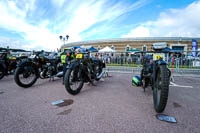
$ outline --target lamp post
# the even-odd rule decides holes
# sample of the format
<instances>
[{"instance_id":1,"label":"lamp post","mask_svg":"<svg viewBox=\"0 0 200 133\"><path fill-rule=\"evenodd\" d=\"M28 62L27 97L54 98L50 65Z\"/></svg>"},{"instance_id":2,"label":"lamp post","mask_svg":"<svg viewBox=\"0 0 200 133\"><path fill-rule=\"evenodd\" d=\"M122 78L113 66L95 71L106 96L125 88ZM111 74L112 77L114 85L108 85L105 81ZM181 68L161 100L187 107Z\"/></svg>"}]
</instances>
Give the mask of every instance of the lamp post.
<instances>
[{"instance_id":1,"label":"lamp post","mask_svg":"<svg viewBox=\"0 0 200 133\"><path fill-rule=\"evenodd\" d=\"M69 35L66 35L66 37L60 36L59 37L60 39L63 43L64 46L66 40L67 41L68 41Z\"/></svg>"}]
</instances>

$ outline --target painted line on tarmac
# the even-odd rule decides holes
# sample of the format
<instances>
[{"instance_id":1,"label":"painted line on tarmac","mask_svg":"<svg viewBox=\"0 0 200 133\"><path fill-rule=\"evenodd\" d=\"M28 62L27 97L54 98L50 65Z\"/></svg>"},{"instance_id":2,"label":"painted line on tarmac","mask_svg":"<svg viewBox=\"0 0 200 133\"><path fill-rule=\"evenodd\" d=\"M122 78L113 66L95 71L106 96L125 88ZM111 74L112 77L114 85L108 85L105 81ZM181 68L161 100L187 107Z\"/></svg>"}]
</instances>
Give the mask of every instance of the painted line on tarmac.
<instances>
[{"instance_id":1,"label":"painted line on tarmac","mask_svg":"<svg viewBox=\"0 0 200 133\"><path fill-rule=\"evenodd\" d=\"M171 81L169 86L182 87L189 88L193 88L193 86L186 86L178 85L172 82Z\"/></svg>"}]
</instances>

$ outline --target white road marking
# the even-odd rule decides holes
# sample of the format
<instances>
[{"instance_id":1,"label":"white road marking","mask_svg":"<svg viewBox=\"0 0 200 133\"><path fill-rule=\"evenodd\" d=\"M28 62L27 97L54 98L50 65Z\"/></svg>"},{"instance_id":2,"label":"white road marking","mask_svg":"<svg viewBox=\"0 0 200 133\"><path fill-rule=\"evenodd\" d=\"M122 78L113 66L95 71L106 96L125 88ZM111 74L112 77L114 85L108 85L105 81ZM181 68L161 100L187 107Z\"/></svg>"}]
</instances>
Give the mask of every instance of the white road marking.
<instances>
[{"instance_id":1,"label":"white road marking","mask_svg":"<svg viewBox=\"0 0 200 133\"><path fill-rule=\"evenodd\" d=\"M171 81L169 86L181 87L190 88L194 88L191 86L184 86L178 85L172 82Z\"/></svg>"}]
</instances>

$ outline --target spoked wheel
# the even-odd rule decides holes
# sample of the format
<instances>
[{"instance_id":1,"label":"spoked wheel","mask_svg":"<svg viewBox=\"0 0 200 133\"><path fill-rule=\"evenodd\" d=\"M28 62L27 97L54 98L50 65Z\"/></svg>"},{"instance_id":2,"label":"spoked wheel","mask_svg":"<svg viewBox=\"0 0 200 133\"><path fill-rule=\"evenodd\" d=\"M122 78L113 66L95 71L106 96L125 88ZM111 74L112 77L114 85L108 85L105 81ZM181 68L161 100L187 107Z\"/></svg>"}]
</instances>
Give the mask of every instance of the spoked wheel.
<instances>
[{"instance_id":1,"label":"spoked wheel","mask_svg":"<svg viewBox=\"0 0 200 133\"><path fill-rule=\"evenodd\" d=\"M84 83L82 79L78 78L79 77L78 70L77 71L74 67L73 69L68 69L65 75L64 80L65 87L68 93L73 94L71 95L75 95L78 94L81 90L83 86Z\"/></svg>"},{"instance_id":2,"label":"spoked wheel","mask_svg":"<svg viewBox=\"0 0 200 133\"><path fill-rule=\"evenodd\" d=\"M5 76L6 72L4 69L0 69L0 80Z\"/></svg>"},{"instance_id":3,"label":"spoked wheel","mask_svg":"<svg viewBox=\"0 0 200 133\"><path fill-rule=\"evenodd\" d=\"M169 84L169 73L167 68L166 65L160 65L158 68L156 76L156 80L154 85L153 92L154 108L156 111L157 112L159 113L163 112L166 106L168 98Z\"/></svg>"},{"instance_id":4,"label":"spoked wheel","mask_svg":"<svg viewBox=\"0 0 200 133\"><path fill-rule=\"evenodd\" d=\"M27 88L31 86L36 82L38 77L37 78L37 74L35 68L32 66L25 65L22 67L18 67L15 72L14 78L16 83L21 87Z\"/></svg>"},{"instance_id":5,"label":"spoked wheel","mask_svg":"<svg viewBox=\"0 0 200 133\"><path fill-rule=\"evenodd\" d=\"M0 61L0 81L6 74L6 69L4 65L4 63L3 65Z\"/></svg>"},{"instance_id":6,"label":"spoked wheel","mask_svg":"<svg viewBox=\"0 0 200 133\"><path fill-rule=\"evenodd\" d=\"M0 80L5 76L6 72L6 69L3 63L2 65L0 62Z\"/></svg>"}]
</instances>

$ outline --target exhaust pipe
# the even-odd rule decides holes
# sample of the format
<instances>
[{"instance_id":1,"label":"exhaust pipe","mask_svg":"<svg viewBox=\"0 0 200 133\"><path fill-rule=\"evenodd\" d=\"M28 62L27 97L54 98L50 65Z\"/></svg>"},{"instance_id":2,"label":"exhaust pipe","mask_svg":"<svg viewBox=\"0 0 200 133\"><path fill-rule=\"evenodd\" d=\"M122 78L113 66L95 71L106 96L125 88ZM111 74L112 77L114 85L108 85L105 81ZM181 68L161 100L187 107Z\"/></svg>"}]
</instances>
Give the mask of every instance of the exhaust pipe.
<instances>
[{"instance_id":1,"label":"exhaust pipe","mask_svg":"<svg viewBox=\"0 0 200 133\"><path fill-rule=\"evenodd\" d=\"M56 77L62 77L63 75L63 71L59 72L56 74Z\"/></svg>"},{"instance_id":2,"label":"exhaust pipe","mask_svg":"<svg viewBox=\"0 0 200 133\"><path fill-rule=\"evenodd\" d=\"M102 73L98 76L97 75L97 79L100 79L105 73L105 71L102 71L104 72L100 72Z\"/></svg>"}]
</instances>

